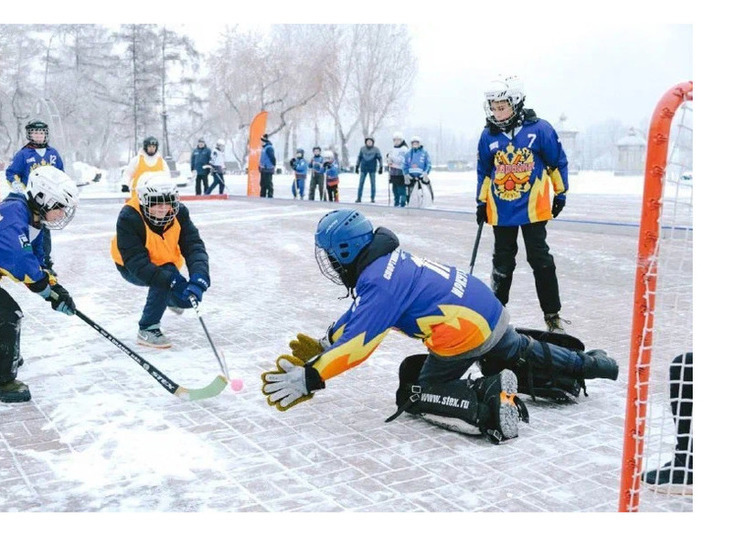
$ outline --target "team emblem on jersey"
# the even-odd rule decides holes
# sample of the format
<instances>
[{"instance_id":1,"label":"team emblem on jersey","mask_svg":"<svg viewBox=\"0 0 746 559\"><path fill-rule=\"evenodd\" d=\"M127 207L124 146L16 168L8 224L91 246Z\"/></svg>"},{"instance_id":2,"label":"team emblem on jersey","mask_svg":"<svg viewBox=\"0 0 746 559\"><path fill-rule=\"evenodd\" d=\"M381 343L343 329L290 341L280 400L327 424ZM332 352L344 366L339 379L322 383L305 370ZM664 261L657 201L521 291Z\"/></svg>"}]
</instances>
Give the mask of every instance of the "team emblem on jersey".
<instances>
[{"instance_id":1,"label":"team emblem on jersey","mask_svg":"<svg viewBox=\"0 0 746 559\"><path fill-rule=\"evenodd\" d=\"M493 183L497 197L502 200L511 201L519 199L523 193L529 191L531 187L529 180L535 166L533 151L528 148L516 148L510 142L504 151L500 150L494 154L495 173Z\"/></svg>"}]
</instances>

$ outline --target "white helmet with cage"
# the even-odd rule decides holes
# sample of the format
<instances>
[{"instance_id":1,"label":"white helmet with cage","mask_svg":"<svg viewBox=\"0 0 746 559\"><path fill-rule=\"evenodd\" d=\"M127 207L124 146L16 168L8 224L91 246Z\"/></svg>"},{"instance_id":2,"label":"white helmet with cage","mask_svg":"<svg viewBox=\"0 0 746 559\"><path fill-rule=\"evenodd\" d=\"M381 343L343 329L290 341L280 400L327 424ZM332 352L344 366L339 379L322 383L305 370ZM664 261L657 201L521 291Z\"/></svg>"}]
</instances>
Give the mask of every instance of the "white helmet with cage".
<instances>
[{"instance_id":1,"label":"white helmet with cage","mask_svg":"<svg viewBox=\"0 0 746 559\"><path fill-rule=\"evenodd\" d=\"M26 191L26 195L32 211L38 214L42 223L49 229L62 229L73 219L79 200L77 184L65 173L52 165L42 165L32 170L29 174Z\"/></svg>"},{"instance_id":2,"label":"white helmet with cage","mask_svg":"<svg viewBox=\"0 0 746 559\"><path fill-rule=\"evenodd\" d=\"M179 195L177 186L172 180L169 173L163 172L146 172L140 176L137 186L137 196L144 216L155 226L166 226L174 220L179 210Z\"/></svg>"},{"instance_id":3,"label":"white helmet with cage","mask_svg":"<svg viewBox=\"0 0 746 559\"><path fill-rule=\"evenodd\" d=\"M394 141L398 140L402 141L405 139L404 134L400 131L396 131L395 133L394 131L392 138Z\"/></svg>"},{"instance_id":4,"label":"white helmet with cage","mask_svg":"<svg viewBox=\"0 0 746 559\"><path fill-rule=\"evenodd\" d=\"M525 94L523 82L518 76L512 75L507 76L499 76L487 84L484 93L485 98L484 105L484 109L487 119L492 123L501 128L508 128L514 124L520 117L525 98ZM494 101L507 101L513 110L513 115L504 121L497 121L492 111L491 103Z\"/></svg>"},{"instance_id":5,"label":"white helmet with cage","mask_svg":"<svg viewBox=\"0 0 746 559\"><path fill-rule=\"evenodd\" d=\"M322 154L323 159L330 162L334 160L334 155L332 151L330 150L324 150Z\"/></svg>"},{"instance_id":6,"label":"white helmet with cage","mask_svg":"<svg viewBox=\"0 0 746 559\"><path fill-rule=\"evenodd\" d=\"M420 136L415 135L411 137L411 144L417 143L421 145L422 145L422 142Z\"/></svg>"}]
</instances>

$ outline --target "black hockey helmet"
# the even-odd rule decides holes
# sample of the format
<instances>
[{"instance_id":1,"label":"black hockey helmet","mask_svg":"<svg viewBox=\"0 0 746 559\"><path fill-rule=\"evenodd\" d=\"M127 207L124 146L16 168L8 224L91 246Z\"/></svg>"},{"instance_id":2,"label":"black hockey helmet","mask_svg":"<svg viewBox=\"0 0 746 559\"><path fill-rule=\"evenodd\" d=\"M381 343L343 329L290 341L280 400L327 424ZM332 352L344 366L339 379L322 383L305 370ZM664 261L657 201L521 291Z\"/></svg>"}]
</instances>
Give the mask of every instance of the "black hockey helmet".
<instances>
[{"instance_id":1,"label":"black hockey helmet","mask_svg":"<svg viewBox=\"0 0 746 559\"><path fill-rule=\"evenodd\" d=\"M49 128L47 124L40 120L31 120L25 125L26 136L27 140L35 147L39 148L47 146L49 135ZM40 131L44 133L44 140L41 142L36 142L32 137L32 133Z\"/></svg>"},{"instance_id":2,"label":"black hockey helmet","mask_svg":"<svg viewBox=\"0 0 746 559\"><path fill-rule=\"evenodd\" d=\"M148 146L153 145L155 146L157 152L159 146L159 142L158 141L155 137L151 136L148 136L143 142L143 149L147 154L147 150Z\"/></svg>"}]
</instances>

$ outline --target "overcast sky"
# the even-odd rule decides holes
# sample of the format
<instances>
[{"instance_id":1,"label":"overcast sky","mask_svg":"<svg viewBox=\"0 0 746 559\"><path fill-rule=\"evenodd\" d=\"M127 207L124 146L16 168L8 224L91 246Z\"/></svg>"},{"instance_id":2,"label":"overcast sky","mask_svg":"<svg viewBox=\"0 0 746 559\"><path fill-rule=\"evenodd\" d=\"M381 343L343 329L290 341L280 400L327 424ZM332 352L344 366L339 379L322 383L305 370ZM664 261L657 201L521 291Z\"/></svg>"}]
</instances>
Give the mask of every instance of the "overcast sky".
<instances>
[{"instance_id":1,"label":"overcast sky","mask_svg":"<svg viewBox=\"0 0 746 559\"><path fill-rule=\"evenodd\" d=\"M419 63L419 73L413 101L411 117L413 124L430 121L442 122L444 128L467 131L482 126L484 115L482 107L485 84L500 73L515 73L523 78L527 95L526 106L534 108L541 117L555 123L564 111L570 124L580 128L611 118L619 119L626 125L639 125L641 119L647 119L663 93L676 83L693 79L692 26L655 24L589 25L581 23L557 25L535 23L527 37L509 42L503 46L489 33L475 33L473 25L439 23L412 26L411 30Z\"/></svg>"},{"instance_id":2,"label":"overcast sky","mask_svg":"<svg viewBox=\"0 0 746 559\"><path fill-rule=\"evenodd\" d=\"M526 105L554 124L563 112L572 126L580 129L613 117L636 127L649 116L661 95L674 84L693 78L693 13L686 8L694 2L625 0L623 7L581 0L550 2L544 0L491 2L468 0L444 3L381 0L362 1L287 0L239 6L227 2L198 5L179 2L132 0L125 5L111 5L102 13L97 1L76 1L61 10L59 3L41 0L36 14L51 21L116 23L137 22L183 24L202 50L212 48L225 24L316 23L407 23L410 27L419 68L408 117L403 127L442 125L443 129L469 134L483 125L483 93L486 83L500 73L518 73L524 80L527 97ZM29 21L18 3L10 7L9 21ZM709 0L707 6L715 6L720 0Z\"/></svg>"},{"instance_id":3,"label":"overcast sky","mask_svg":"<svg viewBox=\"0 0 746 559\"><path fill-rule=\"evenodd\" d=\"M693 79L692 25L655 23L597 24L590 26L581 20L562 24L537 22L530 25L530 32L516 35L513 41L496 40L493 33L475 32L474 23L435 21L411 24L410 29L419 66L408 117L402 127L442 125L443 129L474 135L484 124L483 104L485 84L501 73L516 74L523 78L527 95L526 106L534 108L541 117L556 123L563 112L568 118L567 125L580 129L613 118L621 120L624 125L636 126L649 117L658 100L665 91L679 82ZM184 26L185 32L194 35L199 47L205 49L213 47L224 23L211 22Z\"/></svg>"}]
</instances>

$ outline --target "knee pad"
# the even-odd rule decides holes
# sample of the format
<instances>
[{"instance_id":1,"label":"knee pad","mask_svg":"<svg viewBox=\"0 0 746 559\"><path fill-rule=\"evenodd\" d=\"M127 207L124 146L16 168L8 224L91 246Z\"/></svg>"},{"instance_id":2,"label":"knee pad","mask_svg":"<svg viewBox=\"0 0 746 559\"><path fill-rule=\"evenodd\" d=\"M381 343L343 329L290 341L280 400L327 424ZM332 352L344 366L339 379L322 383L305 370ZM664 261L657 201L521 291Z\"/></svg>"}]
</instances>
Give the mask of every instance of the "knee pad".
<instances>
[{"instance_id":1,"label":"knee pad","mask_svg":"<svg viewBox=\"0 0 746 559\"><path fill-rule=\"evenodd\" d=\"M528 338L528 343L510 368L515 372L518 379L518 392L530 395L533 401L538 397L552 400L561 403L576 403L575 399L582 391L587 396L584 379L566 375L557 370L553 364L551 354L547 345L548 343L575 351L582 352L585 348L583 342L572 336L561 333L521 328L516 328L517 333ZM535 344L539 344L541 348L541 357L536 357Z\"/></svg>"}]
</instances>

